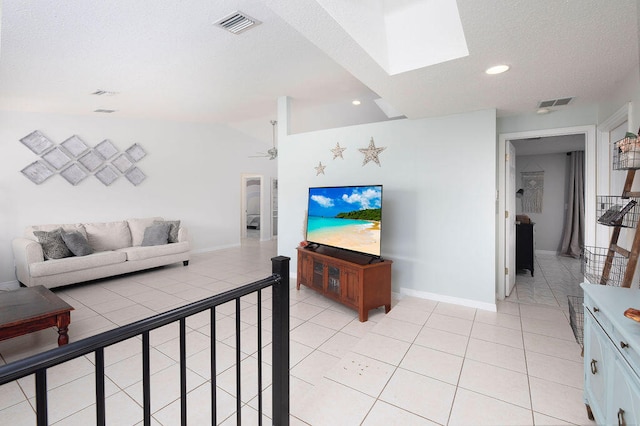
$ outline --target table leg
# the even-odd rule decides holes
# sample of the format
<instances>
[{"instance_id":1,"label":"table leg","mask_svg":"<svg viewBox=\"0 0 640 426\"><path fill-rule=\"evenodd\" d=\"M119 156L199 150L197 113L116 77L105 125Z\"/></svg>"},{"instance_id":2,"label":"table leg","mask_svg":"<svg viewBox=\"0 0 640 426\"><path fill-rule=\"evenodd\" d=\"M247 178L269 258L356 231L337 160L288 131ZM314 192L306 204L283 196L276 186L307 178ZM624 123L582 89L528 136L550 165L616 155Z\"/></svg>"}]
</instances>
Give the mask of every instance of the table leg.
<instances>
[{"instance_id":1,"label":"table leg","mask_svg":"<svg viewBox=\"0 0 640 426\"><path fill-rule=\"evenodd\" d=\"M58 315L57 319L58 337L58 346L66 345L69 341L68 334L68 326L70 323L70 313L66 313L64 314Z\"/></svg>"}]
</instances>

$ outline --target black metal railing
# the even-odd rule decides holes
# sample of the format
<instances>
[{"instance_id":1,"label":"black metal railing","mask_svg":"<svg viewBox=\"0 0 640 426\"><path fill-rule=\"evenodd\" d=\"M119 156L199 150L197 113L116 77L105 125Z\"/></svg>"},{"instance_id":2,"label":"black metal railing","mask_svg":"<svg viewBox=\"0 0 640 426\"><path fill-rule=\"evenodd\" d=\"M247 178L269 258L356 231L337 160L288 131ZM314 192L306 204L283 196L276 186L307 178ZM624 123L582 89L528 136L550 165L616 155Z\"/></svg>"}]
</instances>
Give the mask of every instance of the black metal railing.
<instances>
[{"instance_id":1,"label":"black metal railing","mask_svg":"<svg viewBox=\"0 0 640 426\"><path fill-rule=\"evenodd\" d=\"M47 407L47 369L93 352L95 361L96 425L106 425L105 395L104 348L136 336L142 336L143 419L145 426L151 425L151 398L150 347L149 337L150 331L174 322L179 322L181 425L187 425L187 391L186 318L209 309L211 324L211 424L217 424L216 395L216 306L235 300L236 340L236 422L241 425L241 377L240 298L257 292L258 386L258 422L262 425L262 290L272 286L272 376L272 420L274 425L289 425L289 257L279 256L271 259L273 274L269 277L182 307L74 342L0 367L0 385L31 375L35 375L36 399L36 417L38 426L46 426L48 422Z\"/></svg>"}]
</instances>

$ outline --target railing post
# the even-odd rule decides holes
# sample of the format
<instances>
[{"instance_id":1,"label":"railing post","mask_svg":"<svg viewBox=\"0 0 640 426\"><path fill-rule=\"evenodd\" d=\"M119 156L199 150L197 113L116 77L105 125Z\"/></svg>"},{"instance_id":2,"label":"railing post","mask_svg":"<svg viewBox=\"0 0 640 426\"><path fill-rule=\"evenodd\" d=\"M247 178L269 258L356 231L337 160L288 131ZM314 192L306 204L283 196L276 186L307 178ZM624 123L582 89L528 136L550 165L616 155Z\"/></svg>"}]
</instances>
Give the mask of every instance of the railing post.
<instances>
[{"instance_id":1,"label":"railing post","mask_svg":"<svg viewBox=\"0 0 640 426\"><path fill-rule=\"evenodd\" d=\"M47 380L47 369L40 369L35 372L36 408L36 414L37 426L44 426L48 425Z\"/></svg>"},{"instance_id":2,"label":"railing post","mask_svg":"<svg viewBox=\"0 0 640 426\"><path fill-rule=\"evenodd\" d=\"M277 426L288 426L290 410L290 390L289 373L290 359L289 346L290 324L289 314L290 310L289 301L289 266L290 258L284 256L272 257L272 272L280 276L281 280L273 286L273 333L272 337L273 361L273 384L272 388L273 412L273 424Z\"/></svg>"}]
</instances>

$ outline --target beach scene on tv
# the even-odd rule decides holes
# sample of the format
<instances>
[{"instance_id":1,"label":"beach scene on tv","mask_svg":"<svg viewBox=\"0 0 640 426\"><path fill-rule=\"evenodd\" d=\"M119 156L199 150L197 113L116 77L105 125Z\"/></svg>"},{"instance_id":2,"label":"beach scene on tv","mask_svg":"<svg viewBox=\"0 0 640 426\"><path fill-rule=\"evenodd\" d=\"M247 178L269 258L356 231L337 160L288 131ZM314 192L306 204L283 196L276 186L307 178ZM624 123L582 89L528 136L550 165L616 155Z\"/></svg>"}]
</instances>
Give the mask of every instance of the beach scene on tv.
<instances>
[{"instance_id":1,"label":"beach scene on tv","mask_svg":"<svg viewBox=\"0 0 640 426\"><path fill-rule=\"evenodd\" d=\"M309 193L307 228L307 241L350 250L378 256L380 255L381 216L382 186L360 186L358 187L344 187L310 188Z\"/></svg>"}]
</instances>

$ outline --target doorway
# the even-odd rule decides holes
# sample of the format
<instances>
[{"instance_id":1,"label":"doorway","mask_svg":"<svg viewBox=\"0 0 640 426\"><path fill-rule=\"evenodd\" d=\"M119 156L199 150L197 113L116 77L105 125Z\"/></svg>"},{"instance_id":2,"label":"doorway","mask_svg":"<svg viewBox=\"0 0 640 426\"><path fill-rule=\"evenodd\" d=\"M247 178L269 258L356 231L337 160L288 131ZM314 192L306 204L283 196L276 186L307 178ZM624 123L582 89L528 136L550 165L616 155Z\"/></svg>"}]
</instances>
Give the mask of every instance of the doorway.
<instances>
[{"instance_id":1,"label":"doorway","mask_svg":"<svg viewBox=\"0 0 640 426\"><path fill-rule=\"evenodd\" d=\"M585 150L585 231L584 239L586 245L594 245L595 237L595 222L596 147L595 126L582 126L577 127L505 134L499 134L499 158L504 158L504 165L498 168L498 196L497 202L498 222L497 226L498 236L497 242L498 250L497 257L496 292L498 300L503 300L511 289L509 279L508 262L512 264L516 254L511 251L515 244L511 244L516 240L508 217L515 218L516 211L510 211L515 205L516 192L512 190L513 178L508 185L507 181L514 168L512 162L516 159L507 155L510 141L527 139L534 140L538 138L553 137L580 134L584 136Z\"/></svg>"},{"instance_id":2,"label":"doorway","mask_svg":"<svg viewBox=\"0 0 640 426\"><path fill-rule=\"evenodd\" d=\"M506 196L510 201L507 211L517 213L509 216L506 231L507 247L504 258L512 260L507 265L509 272L506 287L505 296L510 296L517 279L520 290L526 289L525 299L532 297L535 286L531 287L531 283L544 284L545 278L536 274L537 279L533 280L534 270L539 268L543 262L561 262L555 259L560 253L570 253L574 258L580 255L584 240L584 216L579 219L574 228L572 219L567 222L567 213L581 211L584 206L582 183L575 192L569 182L584 182L584 170L582 163L585 147L585 134L579 134L545 137L538 137L509 140L510 162ZM552 283L548 283L547 292L540 291L541 299L537 303L552 303L555 297L560 305L566 297L556 297L561 289L555 289ZM579 175L575 175L574 161ZM518 290L516 300L520 299ZM539 188L531 187L540 184Z\"/></svg>"},{"instance_id":3,"label":"doorway","mask_svg":"<svg viewBox=\"0 0 640 426\"><path fill-rule=\"evenodd\" d=\"M240 231L242 239L255 239L260 240L264 230L263 197L264 199L263 180L263 175L243 174L241 178L241 217L240 221L241 227Z\"/></svg>"}]
</instances>

